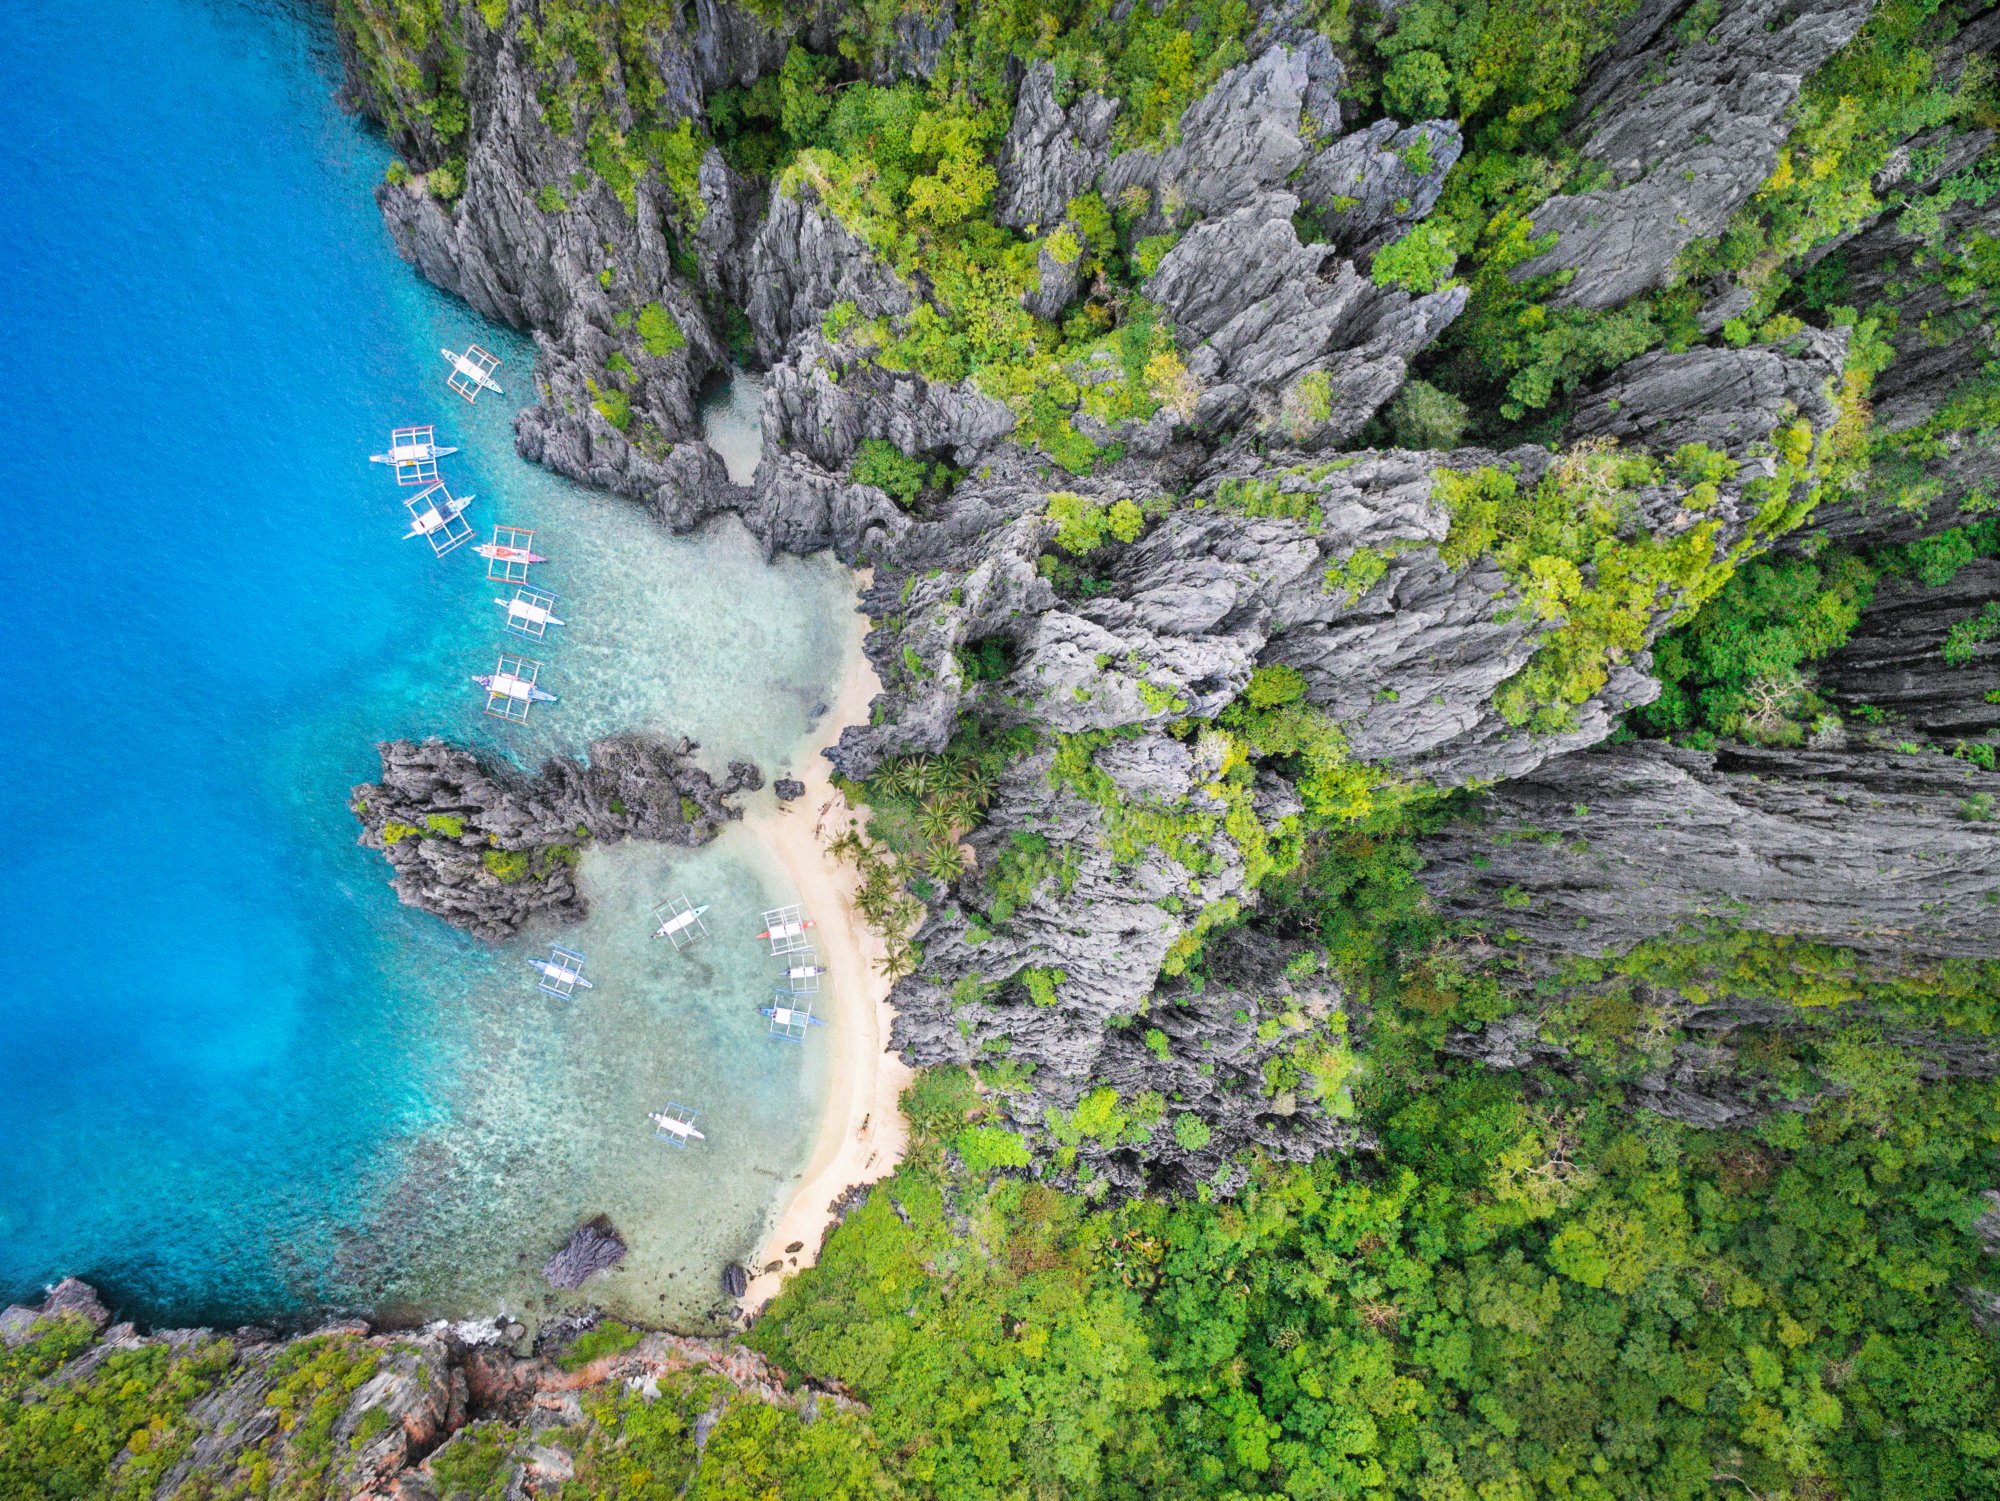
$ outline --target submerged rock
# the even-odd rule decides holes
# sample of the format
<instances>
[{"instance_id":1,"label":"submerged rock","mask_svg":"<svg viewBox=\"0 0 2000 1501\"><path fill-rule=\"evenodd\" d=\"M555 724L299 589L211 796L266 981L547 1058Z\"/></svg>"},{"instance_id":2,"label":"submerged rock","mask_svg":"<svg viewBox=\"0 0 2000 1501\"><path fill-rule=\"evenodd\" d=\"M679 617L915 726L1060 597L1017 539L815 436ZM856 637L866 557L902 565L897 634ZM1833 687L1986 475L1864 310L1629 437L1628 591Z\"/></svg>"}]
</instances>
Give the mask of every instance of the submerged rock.
<instances>
[{"instance_id":1,"label":"submerged rock","mask_svg":"<svg viewBox=\"0 0 2000 1501\"><path fill-rule=\"evenodd\" d=\"M616 1266L627 1255L628 1247L607 1216L600 1215L579 1227L564 1246L544 1265L543 1274L551 1287L564 1290L577 1288L592 1276Z\"/></svg>"}]
</instances>

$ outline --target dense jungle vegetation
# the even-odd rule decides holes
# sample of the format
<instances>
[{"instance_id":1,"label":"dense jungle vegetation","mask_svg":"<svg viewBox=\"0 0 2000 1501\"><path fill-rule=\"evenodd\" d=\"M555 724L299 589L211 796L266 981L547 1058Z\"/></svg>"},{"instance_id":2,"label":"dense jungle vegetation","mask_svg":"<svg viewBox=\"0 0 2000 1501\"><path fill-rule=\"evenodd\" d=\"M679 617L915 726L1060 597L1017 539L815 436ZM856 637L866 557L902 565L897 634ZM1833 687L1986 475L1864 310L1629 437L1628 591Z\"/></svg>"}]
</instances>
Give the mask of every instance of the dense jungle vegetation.
<instances>
[{"instance_id":1,"label":"dense jungle vegetation","mask_svg":"<svg viewBox=\"0 0 2000 1501\"><path fill-rule=\"evenodd\" d=\"M1105 807L1117 837L1199 853L1222 826L1247 853L1260 928L1310 943L1349 1007L1352 1050L1323 1066L1372 1145L1304 1167L1255 1162L1245 1193L1109 1204L1041 1182L974 1072L929 1071L906 1096L914 1146L747 1337L794 1377L837 1386L868 1413L815 1423L734 1402L696 1470L688 1433L713 1390L602 1399L567 1496L1137 1498L1651 1501L1714 1496L1905 1501L2000 1497L2000 1350L1962 1291L1994 1277L1971 1226L2000 1177L2000 1086L1934 1075L1898 1029L2000 1024L2000 964L1870 965L1850 952L1714 926L1599 962L1538 965L1511 945L1503 922L1444 924L1416 879L1424 833L1463 805L1360 765L1279 668L1200 732L1292 772L1307 807L1268 830L1247 809L1175 826L1118 805L1083 736L1060 746L1056 776ZM1840 258L1812 251L1888 208L1928 235L1948 206L2000 190L1992 154L1930 188L1876 182L1911 136L2000 125L1991 62L1940 83L1931 58L1962 17L1942 0L1891 0L1805 85L1780 166L1720 237L1688 248L1676 284L1606 313L1552 307L1552 284L1507 275L1536 251L1533 210L1593 177L1563 133L1583 74L1634 0L1405 0L1390 11L1317 0L1303 8L1340 50L1358 117L1456 118L1467 143L1438 206L1374 272L1409 286L1464 280L1472 300L1378 426L1383 443L1564 442L1564 403L1584 381L1645 351L1700 343L1697 280L1728 276L1754 296L1719 337L1780 344L1809 323L1852 330L1846 431L1798 435L1786 462L1895 510L1929 503L1909 461L2000 428L2000 356L1928 424L1891 435L1867 427L1867 384L1889 364L1898 305L1850 302ZM837 306L826 325L892 367L972 383L1016 409L1022 438L1077 475L1108 457L1075 421L1143 416L1191 399L1173 336L1137 291L1179 232L1091 194L1026 234L993 223L994 153L1011 120L1012 58L1050 58L1067 86L1116 96L1121 149L1169 141L1180 111L1241 57L1254 17L1241 0L960 4L960 30L931 83L863 81L902 0L850 7L831 52L793 48L779 71L715 97L697 128L637 94L638 128L622 136L593 116L611 55L644 79L639 38L663 0L546 0L534 44L570 61L540 100L553 129L589 119L591 166L614 189L656 171L677 191L685 230L703 211L693 178L704 138L744 171L814 191L866 244L932 294L894 327ZM1967 495L1950 529L1916 543L1757 551L1807 517L1784 507L1723 564L1615 533L1579 496L1674 474L1692 488L1720 477L1702 451L1653 460L1573 448L1531 494L1494 469L1449 477L1450 554L1489 557L1561 626L1508 694L1515 723L1560 729L1666 589L1685 617L1653 650L1664 691L1620 735L1793 745L1867 718L1826 701L1812 677L1878 590L1935 588L2000 549L2000 497ZM38 1385L75 1347L59 1327L0 1358L0 1492L18 1495L144 1494L215 1370L201 1348L106 1363L52 1402ZM904 861L919 899L959 871L958 842L991 800L995 769L1034 741L968 724L943 762L892 766L871 784L870 903L899 934L915 915L881 850ZM1727 998L1782 1005L1787 1017L1738 1032L1736 1083L1773 1108L1748 1129L1695 1129L1628 1106L1626 1085L1664 1066L1689 1007ZM1145 517L1055 491L1054 581L1085 588L1079 559L1132 538ZM442 21L439 0L336 0L387 70L422 52ZM1564 1061L1501 1072L1446 1050L1452 1031L1527 1011ZM423 78L431 192L460 190L465 109L449 66ZM1933 236L1911 272L1996 305L2000 264L1990 239ZM1062 851L1024 842L986 877L987 922L1001 926L1028 890L1065 879ZM872 443L853 471L909 506L953 483L949 467ZM439 1496L495 1496L517 1433L495 1428L438 1469ZM1056 326L1023 310L1043 253L1086 266L1084 299ZM1990 606L1941 647L1939 668L2000 628ZM1202 933L1251 916L1217 909L1174 963L1200 983ZM344 1367L301 1376L285 1413L356 1374ZM1990 741L1921 747L1994 767ZM313 1494L312 1477L284 1471L256 1494ZM1722 13L1707 0L1679 23L1693 41ZM1068 1131L1122 1130L1117 1101Z\"/></svg>"}]
</instances>

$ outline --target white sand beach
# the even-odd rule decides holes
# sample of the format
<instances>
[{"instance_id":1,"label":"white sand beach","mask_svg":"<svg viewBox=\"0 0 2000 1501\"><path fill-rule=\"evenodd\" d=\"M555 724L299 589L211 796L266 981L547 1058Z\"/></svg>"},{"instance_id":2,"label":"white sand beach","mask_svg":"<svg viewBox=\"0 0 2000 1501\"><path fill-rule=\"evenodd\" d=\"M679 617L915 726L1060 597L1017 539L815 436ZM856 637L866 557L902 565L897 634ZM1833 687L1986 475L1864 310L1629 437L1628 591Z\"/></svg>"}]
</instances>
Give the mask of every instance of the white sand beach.
<instances>
[{"instance_id":1,"label":"white sand beach","mask_svg":"<svg viewBox=\"0 0 2000 1501\"><path fill-rule=\"evenodd\" d=\"M906 1146L906 1129L897 1102L912 1073L889 1049L891 984L877 966L885 945L856 910L853 899L860 880L853 866L830 853L826 847L856 820L862 820L833 785L831 766L818 751L837 740L842 726L866 723L870 701L882 688L860 647L868 622L856 615L846 671L807 762L793 773L806 785L805 796L748 818L750 829L775 856L814 923L826 967L830 1025L809 1042L833 1049L826 1100L815 1147L795 1192L780 1209L750 1272L754 1275L740 1304L745 1317L754 1316L775 1296L787 1274L813 1263L832 1216L831 1206L849 1187L882 1179L894 1170Z\"/></svg>"}]
</instances>

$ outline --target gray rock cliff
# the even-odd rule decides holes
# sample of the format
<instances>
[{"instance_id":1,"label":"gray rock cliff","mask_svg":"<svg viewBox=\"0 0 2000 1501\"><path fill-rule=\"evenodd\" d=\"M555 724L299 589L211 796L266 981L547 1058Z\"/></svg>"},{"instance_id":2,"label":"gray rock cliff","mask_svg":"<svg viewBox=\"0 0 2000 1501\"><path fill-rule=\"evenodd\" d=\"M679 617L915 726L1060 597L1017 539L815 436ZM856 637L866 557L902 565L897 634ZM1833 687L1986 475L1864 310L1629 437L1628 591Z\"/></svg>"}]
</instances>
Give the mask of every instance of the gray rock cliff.
<instances>
[{"instance_id":1,"label":"gray rock cliff","mask_svg":"<svg viewBox=\"0 0 2000 1501\"><path fill-rule=\"evenodd\" d=\"M1978 795L2000 793L2000 777L1939 754L1788 752L1730 746L1712 753L1642 742L1561 757L1486 794L1481 822L1456 827L1427 841L1424 880L1448 915L1506 929L1529 959L1623 953L1637 942L1714 920L1851 947L1883 958L2000 958L2000 927L1992 897L2000 888L2000 823L1967 815Z\"/></svg>"}]
</instances>

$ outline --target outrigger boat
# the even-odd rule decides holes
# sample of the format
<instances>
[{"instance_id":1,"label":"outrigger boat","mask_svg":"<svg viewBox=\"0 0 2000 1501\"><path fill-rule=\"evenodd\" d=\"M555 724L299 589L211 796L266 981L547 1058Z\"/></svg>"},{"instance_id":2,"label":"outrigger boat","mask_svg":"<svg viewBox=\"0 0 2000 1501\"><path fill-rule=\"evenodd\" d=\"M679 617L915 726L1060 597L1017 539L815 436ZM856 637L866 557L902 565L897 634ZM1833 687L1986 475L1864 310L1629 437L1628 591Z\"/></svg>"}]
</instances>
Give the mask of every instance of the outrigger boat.
<instances>
[{"instance_id":1,"label":"outrigger boat","mask_svg":"<svg viewBox=\"0 0 2000 1501\"><path fill-rule=\"evenodd\" d=\"M781 972L781 977L789 982L821 976L826 973L824 967L817 964L804 964L787 968Z\"/></svg>"},{"instance_id":2,"label":"outrigger boat","mask_svg":"<svg viewBox=\"0 0 2000 1501\"><path fill-rule=\"evenodd\" d=\"M434 463L437 459L455 454L460 451L456 446L441 446L434 441L434 430L429 426L393 429L388 452L369 456L371 462L393 465L399 468Z\"/></svg>"},{"instance_id":3,"label":"outrigger boat","mask_svg":"<svg viewBox=\"0 0 2000 1501\"><path fill-rule=\"evenodd\" d=\"M501 361L495 356L474 343L461 353L441 348L440 353L453 370L447 379L448 385L469 402L476 402L477 395L484 389L505 396L503 389L491 379L491 373Z\"/></svg>"},{"instance_id":4,"label":"outrigger boat","mask_svg":"<svg viewBox=\"0 0 2000 1501\"><path fill-rule=\"evenodd\" d=\"M793 1005L787 993L780 988L772 1006L762 1008L760 1014L769 1019L769 1035L785 1040L802 1043L810 1027L825 1025L820 1019L812 1015L809 1002L804 1006Z\"/></svg>"},{"instance_id":5,"label":"outrigger boat","mask_svg":"<svg viewBox=\"0 0 2000 1501\"><path fill-rule=\"evenodd\" d=\"M474 547L475 554L494 562L529 564L539 564L548 561L543 556L534 553L525 547L507 546L494 541Z\"/></svg>"},{"instance_id":6,"label":"outrigger boat","mask_svg":"<svg viewBox=\"0 0 2000 1501\"><path fill-rule=\"evenodd\" d=\"M656 1127L656 1136L670 1144L684 1149L689 1141L707 1139L694 1123L697 1112L670 1103L664 1110L649 1113L648 1118Z\"/></svg>"},{"instance_id":7,"label":"outrigger boat","mask_svg":"<svg viewBox=\"0 0 2000 1501\"><path fill-rule=\"evenodd\" d=\"M524 678L510 672L496 672L491 674L472 675L471 680L492 695L529 702L556 702L558 696L536 686L532 679Z\"/></svg>"},{"instance_id":8,"label":"outrigger boat","mask_svg":"<svg viewBox=\"0 0 2000 1501\"><path fill-rule=\"evenodd\" d=\"M411 527L404 535L405 540L428 536L447 529L467 508L476 497L471 495L461 497L447 496L442 502L432 501L418 508L431 492L410 503L413 518Z\"/></svg>"},{"instance_id":9,"label":"outrigger boat","mask_svg":"<svg viewBox=\"0 0 2000 1501\"><path fill-rule=\"evenodd\" d=\"M559 946L553 946L547 959L530 959L525 961L541 975L538 989L562 998L568 998L574 989L591 989L593 983L583 977L582 970L585 960L583 955Z\"/></svg>"},{"instance_id":10,"label":"outrigger boat","mask_svg":"<svg viewBox=\"0 0 2000 1501\"><path fill-rule=\"evenodd\" d=\"M673 938L696 925L703 914L710 910L709 903L696 907L689 907L664 918L652 936L656 938Z\"/></svg>"},{"instance_id":11,"label":"outrigger boat","mask_svg":"<svg viewBox=\"0 0 2000 1501\"><path fill-rule=\"evenodd\" d=\"M806 931L817 926L812 919L801 919L776 923L757 935L760 940L781 940L801 937Z\"/></svg>"},{"instance_id":12,"label":"outrigger boat","mask_svg":"<svg viewBox=\"0 0 2000 1501\"><path fill-rule=\"evenodd\" d=\"M544 639L548 628L566 624L562 619L553 615L554 596L544 591L533 590L524 586L518 589L512 599L496 597L494 601L505 613L505 628L514 633L538 640Z\"/></svg>"}]
</instances>

